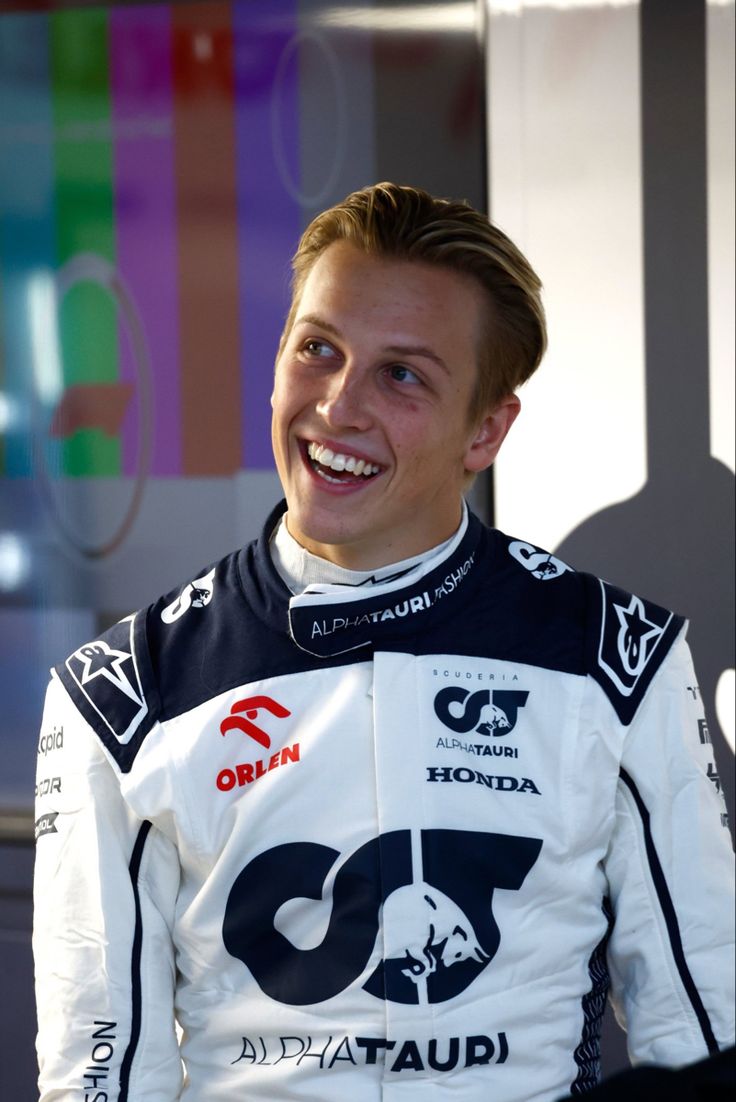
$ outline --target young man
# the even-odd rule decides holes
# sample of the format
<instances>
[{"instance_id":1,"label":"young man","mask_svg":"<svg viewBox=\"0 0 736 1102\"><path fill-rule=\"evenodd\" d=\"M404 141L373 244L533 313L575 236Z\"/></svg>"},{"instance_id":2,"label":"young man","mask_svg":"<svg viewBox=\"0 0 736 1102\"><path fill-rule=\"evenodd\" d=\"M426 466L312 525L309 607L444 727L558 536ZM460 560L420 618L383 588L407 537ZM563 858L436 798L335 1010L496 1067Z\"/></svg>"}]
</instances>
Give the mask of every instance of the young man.
<instances>
[{"instance_id":1,"label":"young man","mask_svg":"<svg viewBox=\"0 0 736 1102\"><path fill-rule=\"evenodd\" d=\"M62 787L39 798L36 946L42 1100L165 1102L181 1097L197 1102L451 1098L464 1102L543 1102L593 1087L598 1075L598 1033L610 975L634 1058L673 1065L692 1062L732 1041L731 848L707 769L710 760L681 618L573 569L531 545L485 528L462 504L468 480L492 463L520 407L514 391L536 368L546 343L538 280L514 245L470 207L386 183L355 194L311 223L295 256L294 296L278 354L273 397L273 446L287 500L268 519L261 538L74 653L52 676L43 731L64 733Z\"/></svg>"}]
</instances>

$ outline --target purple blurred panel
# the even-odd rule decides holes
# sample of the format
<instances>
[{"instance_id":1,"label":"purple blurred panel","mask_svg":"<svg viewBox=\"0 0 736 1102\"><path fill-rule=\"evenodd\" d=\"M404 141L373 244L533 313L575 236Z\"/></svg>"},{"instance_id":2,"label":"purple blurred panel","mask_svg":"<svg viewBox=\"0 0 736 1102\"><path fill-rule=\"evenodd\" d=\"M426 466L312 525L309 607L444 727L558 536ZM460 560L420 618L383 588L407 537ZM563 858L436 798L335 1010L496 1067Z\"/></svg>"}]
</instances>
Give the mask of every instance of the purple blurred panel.
<instances>
[{"instance_id":1,"label":"purple blurred panel","mask_svg":"<svg viewBox=\"0 0 736 1102\"><path fill-rule=\"evenodd\" d=\"M167 4L149 7L113 8L110 15L110 69L114 139L115 205L118 272L137 309L148 349L152 371L153 429L151 475L179 475L182 469L175 189L174 171L171 16ZM141 418L139 401L145 392L128 330L120 316L120 379L135 383L135 400L130 404L123 427L123 473L134 474L138 463L139 436L146 418Z\"/></svg>"},{"instance_id":2,"label":"purple blurred panel","mask_svg":"<svg viewBox=\"0 0 736 1102\"><path fill-rule=\"evenodd\" d=\"M243 466L249 469L272 469L273 463L270 439L270 399L275 354L288 307L289 260L295 249L302 224L298 189L300 180L298 46L298 5L296 0L252 0L234 5L233 14L236 79L236 142L240 271L240 304L242 331L241 359L244 437Z\"/></svg>"}]
</instances>

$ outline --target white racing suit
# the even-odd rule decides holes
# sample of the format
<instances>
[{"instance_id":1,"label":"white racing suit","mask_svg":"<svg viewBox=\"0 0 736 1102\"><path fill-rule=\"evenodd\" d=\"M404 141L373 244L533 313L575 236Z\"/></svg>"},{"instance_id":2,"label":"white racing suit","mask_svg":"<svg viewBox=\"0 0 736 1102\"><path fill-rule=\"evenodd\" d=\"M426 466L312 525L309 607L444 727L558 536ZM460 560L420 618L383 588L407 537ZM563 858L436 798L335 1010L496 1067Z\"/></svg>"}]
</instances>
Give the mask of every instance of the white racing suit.
<instances>
[{"instance_id":1,"label":"white racing suit","mask_svg":"<svg viewBox=\"0 0 736 1102\"><path fill-rule=\"evenodd\" d=\"M679 618L469 519L439 564L370 588L315 586L292 598L271 563L267 542L276 512L259 540L73 653L52 675L39 746L35 933L41 1096L44 1102L346 1102L426 1102L540 1102L591 1088L598 1078L598 1030L609 984L635 1060L687 1064L733 1041L732 853L699 694Z\"/></svg>"}]
</instances>

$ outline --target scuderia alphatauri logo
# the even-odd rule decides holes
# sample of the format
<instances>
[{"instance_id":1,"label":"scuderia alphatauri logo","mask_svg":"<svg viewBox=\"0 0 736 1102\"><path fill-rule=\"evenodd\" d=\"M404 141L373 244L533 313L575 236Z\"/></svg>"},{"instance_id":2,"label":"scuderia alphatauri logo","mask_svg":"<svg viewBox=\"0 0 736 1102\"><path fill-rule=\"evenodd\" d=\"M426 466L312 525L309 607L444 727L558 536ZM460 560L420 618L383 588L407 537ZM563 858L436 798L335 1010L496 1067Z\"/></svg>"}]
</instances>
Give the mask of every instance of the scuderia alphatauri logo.
<instances>
[{"instance_id":1,"label":"scuderia alphatauri logo","mask_svg":"<svg viewBox=\"0 0 736 1102\"><path fill-rule=\"evenodd\" d=\"M475 733L488 736L499 736L509 734L515 727L519 709L525 705L529 695L528 691L514 690L480 690L473 692L459 687L449 686L439 691L435 697L434 704L435 713L442 723L455 733L462 734Z\"/></svg>"},{"instance_id":2,"label":"scuderia alphatauri logo","mask_svg":"<svg viewBox=\"0 0 736 1102\"><path fill-rule=\"evenodd\" d=\"M509 734L515 729L520 709L526 705L530 693L525 690L479 690L474 692L460 687L448 686L437 693L434 700L434 712L445 727L460 737L439 737L435 748L445 751L460 752L477 758L502 758L519 759L519 749L515 746L497 743L495 739ZM483 769L440 765L432 765L427 768L427 783L449 783L478 784L492 791L540 795L540 790L531 778L509 775L497 771L487 772ZM473 736L485 736L479 740Z\"/></svg>"},{"instance_id":3,"label":"scuderia alphatauri logo","mask_svg":"<svg viewBox=\"0 0 736 1102\"><path fill-rule=\"evenodd\" d=\"M492 911L495 890L520 891L543 846L539 839L493 833L438 829L413 831L390 831L371 839L348 856L326 845L309 842L292 842L276 846L255 857L238 875L228 897L222 931L226 951L243 962L263 992L277 1002L294 1006L322 1003L339 995L364 974L377 943L383 948L383 958L361 986L374 998L405 1004L442 1003L460 996L492 962L503 936ZM324 895L326 883L332 884L328 922ZM314 936L324 929L321 941Z\"/></svg>"}]
</instances>

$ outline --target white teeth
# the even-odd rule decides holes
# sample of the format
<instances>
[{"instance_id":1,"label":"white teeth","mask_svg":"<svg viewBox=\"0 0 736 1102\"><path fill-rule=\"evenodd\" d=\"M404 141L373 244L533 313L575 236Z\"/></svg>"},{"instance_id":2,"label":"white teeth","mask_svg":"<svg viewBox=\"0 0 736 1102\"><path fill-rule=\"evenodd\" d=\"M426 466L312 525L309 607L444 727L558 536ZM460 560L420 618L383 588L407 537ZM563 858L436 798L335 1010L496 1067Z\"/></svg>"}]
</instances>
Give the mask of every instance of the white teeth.
<instances>
[{"instance_id":1,"label":"white teeth","mask_svg":"<svg viewBox=\"0 0 736 1102\"><path fill-rule=\"evenodd\" d=\"M343 453L335 453L329 448L321 444L313 442L308 444L307 451L310 458L322 466L327 467L337 472L345 471L358 475L370 476L379 472L381 468L376 465Z\"/></svg>"}]
</instances>

